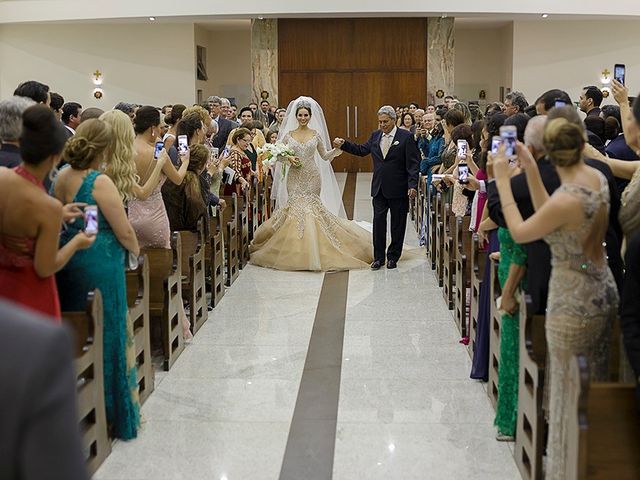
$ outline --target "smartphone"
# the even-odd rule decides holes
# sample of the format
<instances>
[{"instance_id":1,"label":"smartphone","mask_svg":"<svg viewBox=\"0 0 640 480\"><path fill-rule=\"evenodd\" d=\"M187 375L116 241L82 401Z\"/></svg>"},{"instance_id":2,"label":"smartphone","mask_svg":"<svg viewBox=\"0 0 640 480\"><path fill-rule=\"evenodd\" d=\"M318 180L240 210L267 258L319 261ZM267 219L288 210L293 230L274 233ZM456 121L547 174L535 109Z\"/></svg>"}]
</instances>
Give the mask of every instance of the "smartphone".
<instances>
[{"instance_id":1,"label":"smartphone","mask_svg":"<svg viewBox=\"0 0 640 480\"><path fill-rule=\"evenodd\" d=\"M468 176L469 172L468 165L465 163L462 163L458 164L458 179L461 184L464 184L468 183Z\"/></svg>"},{"instance_id":2,"label":"smartphone","mask_svg":"<svg viewBox=\"0 0 640 480\"><path fill-rule=\"evenodd\" d=\"M498 136L494 136L492 137L491 150L492 155L496 155L500 146L502 143L502 137Z\"/></svg>"},{"instance_id":3,"label":"smartphone","mask_svg":"<svg viewBox=\"0 0 640 480\"><path fill-rule=\"evenodd\" d=\"M558 99L556 99L555 102L554 107L557 108L566 106L566 102L562 100Z\"/></svg>"},{"instance_id":4,"label":"smartphone","mask_svg":"<svg viewBox=\"0 0 640 480\"><path fill-rule=\"evenodd\" d=\"M179 135L178 138L178 152L180 156L185 155L188 151L188 142L187 135Z\"/></svg>"},{"instance_id":5,"label":"smartphone","mask_svg":"<svg viewBox=\"0 0 640 480\"><path fill-rule=\"evenodd\" d=\"M154 158L156 161L159 157L164 147L164 142L160 141L155 142Z\"/></svg>"},{"instance_id":6,"label":"smartphone","mask_svg":"<svg viewBox=\"0 0 640 480\"><path fill-rule=\"evenodd\" d=\"M516 155L517 129L515 125L504 125L500 127L500 134L502 141L505 145L505 153L509 159L514 159Z\"/></svg>"},{"instance_id":7,"label":"smartphone","mask_svg":"<svg viewBox=\"0 0 640 480\"><path fill-rule=\"evenodd\" d=\"M614 79L624 85L625 83L625 78L626 68L624 64L615 64L614 69Z\"/></svg>"},{"instance_id":8,"label":"smartphone","mask_svg":"<svg viewBox=\"0 0 640 480\"><path fill-rule=\"evenodd\" d=\"M211 152L212 157L213 159L217 159L219 156L219 148L215 147L212 147Z\"/></svg>"},{"instance_id":9,"label":"smartphone","mask_svg":"<svg viewBox=\"0 0 640 480\"><path fill-rule=\"evenodd\" d=\"M461 158L466 158L467 153L468 145L466 140L461 139L457 141L457 156Z\"/></svg>"},{"instance_id":10,"label":"smartphone","mask_svg":"<svg viewBox=\"0 0 640 480\"><path fill-rule=\"evenodd\" d=\"M95 235L98 233L98 211L97 206L86 206L84 209L84 231L86 234Z\"/></svg>"}]
</instances>

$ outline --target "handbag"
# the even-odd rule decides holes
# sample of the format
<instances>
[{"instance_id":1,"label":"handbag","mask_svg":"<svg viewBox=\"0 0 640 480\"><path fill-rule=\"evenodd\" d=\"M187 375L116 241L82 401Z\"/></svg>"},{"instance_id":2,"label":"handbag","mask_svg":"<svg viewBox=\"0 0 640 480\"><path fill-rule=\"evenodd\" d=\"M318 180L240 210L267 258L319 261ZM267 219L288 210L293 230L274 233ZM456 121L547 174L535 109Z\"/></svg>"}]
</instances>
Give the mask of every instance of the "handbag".
<instances>
[{"instance_id":1,"label":"handbag","mask_svg":"<svg viewBox=\"0 0 640 480\"><path fill-rule=\"evenodd\" d=\"M634 174L630 182L625 189L621 196L621 203L618 218L623 231L626 237L630 238L635 233L640 231L640 169L637 169Z\"/></svg>"}]
</instances>

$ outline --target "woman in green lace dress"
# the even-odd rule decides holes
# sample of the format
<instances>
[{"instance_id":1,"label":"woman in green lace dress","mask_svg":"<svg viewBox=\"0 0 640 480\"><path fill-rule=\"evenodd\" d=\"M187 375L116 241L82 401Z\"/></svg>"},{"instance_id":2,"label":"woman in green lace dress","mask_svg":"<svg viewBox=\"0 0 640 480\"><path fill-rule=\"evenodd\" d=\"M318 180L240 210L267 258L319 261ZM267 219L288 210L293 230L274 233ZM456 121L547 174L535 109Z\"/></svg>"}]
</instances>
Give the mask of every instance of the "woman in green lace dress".
<instances>
[{"instance_id":1,"label":"woman in green lace dress","mask_svg":"<svg viewBox=\"0 0 640 480\"><path fill-rule=\"evenodd\" d=\"M520 286L526 270L525 264L527 259L526 252L522 246L514 242L507 228L499 228L498 235L500 243L500 260L498 270L498 276L502 292L500 308L503 312L500 339L500 350L498 398L494 425L498 428L497 440L502 441L510 441L514 440L517 419L519 362L519 321L517 291Z\"/></svg>"},{"instance_id":2,"label":"woman in green lace dress","mask_svg":"<svg viewBox=\"0 0 640 480\"><path fill-rule=\"evenodd\" d=\"M127 348L131 346L132 339L127 333L127 302L125 276L125 255L128 250L137 255L139 251L138 243L133 229L127 218L118 189L107 175L101 174L98 170L103 163L112 139L112 130L109 124L97 119L91 119L79 126L75 134L66 144L62 157L70 166L62 170L58 176L53 191L55 196L64 203L79 202L98 206L98 231L96 240L91 248L77 253L57 276L61 303L63 311L85 311L87 292L99 288L103 299L103 368L105 403L107 420L112 437L127 440L136 437L140 419L135 365L127 361ZM83 226L83 222L79 220L69 225L61 236L61 244L68 242Z\"/></svg>"}]
</instances>

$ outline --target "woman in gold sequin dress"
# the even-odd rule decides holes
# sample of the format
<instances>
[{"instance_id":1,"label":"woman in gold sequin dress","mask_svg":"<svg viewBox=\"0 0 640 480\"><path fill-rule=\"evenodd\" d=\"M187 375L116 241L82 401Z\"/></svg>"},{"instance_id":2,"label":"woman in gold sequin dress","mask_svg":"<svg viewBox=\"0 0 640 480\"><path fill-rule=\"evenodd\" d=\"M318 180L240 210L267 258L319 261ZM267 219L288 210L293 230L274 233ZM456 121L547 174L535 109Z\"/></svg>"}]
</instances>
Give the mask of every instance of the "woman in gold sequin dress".
<instances>
[{"instance_id":1,"label":"woman in gold sequin dress","mask_svg":"<svg viewBox=\"0 0 640 480\"><path fill-rule=\"evenodd\" d=\"M340 195L330 161L341 153L340 149L326 150L325 143L329 142L322 110L312 98L300 97L289 105L286 117L278 139L289 146L296 155L290 159L291 166L286 169L286 175L283 180L280 167L274 173L274 193L276 197L276 210L273 216L257 230L251 248L251 262L256 265L282 270L328 271L367 268L373 259L371 236L369 232L346 218Z\"/></svg>"}]
</instances>

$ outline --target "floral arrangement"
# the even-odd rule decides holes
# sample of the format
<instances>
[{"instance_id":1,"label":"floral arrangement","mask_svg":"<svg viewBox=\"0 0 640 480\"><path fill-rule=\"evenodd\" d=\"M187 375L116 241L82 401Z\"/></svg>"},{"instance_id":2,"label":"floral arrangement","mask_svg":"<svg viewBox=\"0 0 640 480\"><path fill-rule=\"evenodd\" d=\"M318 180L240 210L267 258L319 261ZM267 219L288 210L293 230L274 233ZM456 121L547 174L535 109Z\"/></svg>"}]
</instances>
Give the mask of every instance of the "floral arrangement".
<instances>
[{"instance_id":1,"label":"floral arrangement","mask_svg":"<svg viewBox=\"0 0 640 480\"><path fill-rule=\"evenodd\" d=\"M291 162L289 158L295 156L295 154L291 148L282 142L277 142L273 144L268 143L256 150L258 154L265 155L262 163L263 169L273 168L280 161L283 165L282 172L283 178L286 174L286 171L289 164L296 166L299 166L299 164Z\"/></svg>"}]
</instances>

